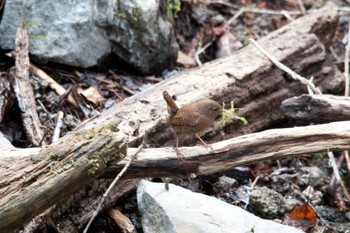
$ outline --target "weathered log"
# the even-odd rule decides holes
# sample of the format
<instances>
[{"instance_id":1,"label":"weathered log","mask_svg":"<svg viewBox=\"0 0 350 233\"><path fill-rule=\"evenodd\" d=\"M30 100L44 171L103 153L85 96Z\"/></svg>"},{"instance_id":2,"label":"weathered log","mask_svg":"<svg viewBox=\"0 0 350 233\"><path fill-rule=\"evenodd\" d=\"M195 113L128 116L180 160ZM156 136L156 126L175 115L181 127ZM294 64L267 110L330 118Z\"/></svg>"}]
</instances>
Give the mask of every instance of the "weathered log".
<instances>
[{"instance_id":1,"label":"weathered log","mask_svg":"<svg viewBox=\"0 0 350 233\"><path fill-rule=\"evenodd\" d=\"M201 146L189 147L183 147L179 149L185 156L184 161L179 161L173 148L156 148L142 149L124 176L125 178L146 177L186 177L190 174L203 175L229 170L235 167L254 163L265 160L279 159L288 156L294 156L319 152L326 152L329 150L342 150L350 148L350 121L345 121L326 124L292 128L267 130L262 132L249 134L212 144L213 150ZM123 168L127 160L122 160L116 165L110 166L103 175L103 177L112 176ZM127 153L134 153L135 148L129 148Z\"/></svg>"},{"instance_id":2,"label":"weathered log","mask_svg":"<svg viewBox=\"0 0 350 233\"><path fill-rule=\"evenodd\" d=\"M284 114L288 117L295 120L299 120L306 124L311 122L314 123L324 123L328 122L350 120L350 97L339 96L329 95L302 95L300 96L291 98L286 100L282 102L281 109Z\"/></svg>"},{"instance_id":3,"label":"weathered log","mask_svg":"<svg viewBox=\"0 0 350 233\"><path fill-rule=\"evenodd\" d=\"M162 91L167 90L172 95L176 95L179 106L204 98L208 98L227 103L234 101L236 107L240 108L239 115L245 116L250 123L247 127L236 121L224 127L224 135L218 130L208 129L207 134L202 138L208 141L217 141L228 138L265 129L286 119L280 111L280 105L285 99L308 92L305 85L293 80L276 67L252 45L248 45L231 56L213 61L198 68L171 78L162 82L143 92L130 97L109 110L93 121L89 126L105 124L111 119L117 117L123 120L118 128L129 137L129 145L136 147L141 140L146 129L149 133L151 147L157 147L174 144L173 132L165 122L166 114L166 105L162 97ZM334 65L329 63L331 58L327 56L326 48L331 41L337 22L337 13L329 6L319 11L296 20L263 38L258 43L280 61L302 75L314 77L314 83L320 88L323 93L337 93L343 90L343 76ZM186 140L187 145L194 145L196 140Z\"/></svg>"},{"instance_id":4,"label":"weathered log","mask_svg":"<svg viewBox=\"0 0 350 233\"><path fill-rule=\"evenodd\" d=\"M34 93L30 82L29 75L29 36L22 22L20 26L17 30L15 45L16 49L15 58L15 69L11 69L10 73L11 83L13 89L15 93L18 104L21 114L21 119L23 124L24 130L30 142L35 146L40 146L42 142L44 137L44 133L42 129L41 130L41 125L37 111L35 102Z\"/></svg>"},{"instance_id":5,"label":"weathered log","mask_svg":"<svg viewBox=\"0 0 350 233\"><path fill-rule=\"evenodd\" d=\"M23 157L15 163L10 163L1 167L0 182L0 226L1 232L11 232L21 226L25 223L51 206L67 198L67 196L79 190L83 185L102 174L108 164L115 160L120 160L126 153L126 145L123 134L115 132L116 125L108 125L98 129L82 130L68 134L56 143L52 144L49 148L43 150L37 155L31 158Z\"/></svg>"},{"instance_id":6,"label":"weathered log","mask_svg":"<svg viewBox=\"0 0 350 233\"><path fill-rule=\"evenodd\" d=\"M279 111L281 102L289 97L301 94L306 91L306 86L291 80L262 55L252 46L247 46L232 56L214 61L199 68L166 80L143 92L125 100L99 116L85 123L79 128L87 131L120 120L118 127L119 133L127 135L130 145L138 146L145 131L149 132L150 143L151 147L156 147L173 144L173 133L168 125L164 122L166 114L166 105L162 97L162 91L166 89L172 94L177 94L177 103L180 105L204 98L211 98L219 101L229 102L234 99L235 106L241 108L240 115L244 115L250 123L247 127L238 122L232 122L223 129L225 136L218 130L208 130L204 138L207 142L220 140L265 129L274 124L286 119ZM279 60L298 72L309 76L313 76L316 84L324 93L330 92L335 93L342 91L343 76L334 65L328 65L329 58L325 48L329 45L336 27L338 13L327 7L313 14L305 16L274 32L259 41L260 45ZM59 153L66 162L71 157L80 156L83 151L93 155L95 151L91 147L97 139L101 143L108 143L100 140L98 136L85 144L78 141L75 152L64 147L57 149L57 143L50 146L42 151L37 157L41 162L33 165L33 161L23 158L10 168L5 166L0 167L0 174L8 174L19 179L10 179L7 183L2 182L0 186L4 191L6 187L20 187L21 182L27 190L33 191L32 187L44 186L45 182L51 184L55 183L55 176L49 175L37 176L47 172L51 154ZM0 202L7 205L0 207L0 216L10 210L9 203L17 208L21 204L20 200L35 197L20 189L21 199L16 193L12 202L4 202L2 197ZM59 188L60 193L55 192L50 195L49 201L44 198L37 200L41 207L50 205L59 200L62 195L66 196L73 190L64 185L64 189ZM30 213L15 225L12 221L11 227L17 226L29 219L41 211L33 206ZM64 144L72 144L72 136L67 136L59 141ZM66 183L71 185L78 178L74 176L66 178ZM30 172L29 177L31 182L23 182L24 175L28 175L25 169ZM104 147L100 145L99 149L109 149L113 146L108 145ZM78 180L83 184L90 180ZM188 140L189 144L193 144L194 140ZM67 171L76 170L75 166ZM1 225L5 221L0 217ZM41 164L45 169L41 171ZM59 220L53 218L58 224ZM105 136L113 141L110 137Z\"/></svg>"},{"instance_id":7,"label":"weathered log","mask_svg":"<svg viewBox=\"0 0 350 233\"><path fill-rule=\"evenodd\" d=\"M117 209L109 209L108 211L108 215L114 220L119 227L121 229L122 233L137 233L137 232L134 226L129 218L122 213Z\"/></svg>"}]
</instances>

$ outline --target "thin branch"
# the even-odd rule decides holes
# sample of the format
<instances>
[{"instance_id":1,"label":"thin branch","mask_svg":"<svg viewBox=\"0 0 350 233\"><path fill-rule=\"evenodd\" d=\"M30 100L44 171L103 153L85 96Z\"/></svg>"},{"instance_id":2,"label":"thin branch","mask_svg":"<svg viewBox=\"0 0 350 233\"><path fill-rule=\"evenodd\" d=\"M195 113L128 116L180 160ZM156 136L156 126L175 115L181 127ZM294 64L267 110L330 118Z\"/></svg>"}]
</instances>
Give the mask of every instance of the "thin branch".
<instances>
[{"instance_id":1,"label":"thin branch","mask_svg":"<svg viewBox=\"0 0 350 233\"><path fill-rule=\"evenodd\" d=\"M282 15L285 13L281 12L286 10L279 11L277 10L264 9L256 8L241 8L245 12L250 13L263 14L278 15ZM287 11L289 15L302 15L302 12L300 11Z\"/></svg>"},{"instance_id":2,"label":"thin branch","mask_svg":"<svg viewBox=\"0 0 350 233\"><path fill-rule=\"evenodd\" d=\"M265 160L270 160L282 158L288 156L294 156L307 153L324 152L328 150L344 150L350 148L350 121L343 121L311 126L268 130L262 132L249 134L222 141L211 145L213 150L208 149L201 146L185 147L178 148L184 155L184 162L179 162L175 151L169 147L144 149L138 155L138 159L133 162L130 168L124 176L124 178L150 177L185 177L193 172L196 176L201 175L210 174L231 169L237 166L241 166L250 164ZM107 178L114 177L125 165L128 161L124 159L110 166L100 178ZM136 148L128 148L128 153L133 154ZM249 148L255 148L253 151ZM304 138L308 138L307 142Z\"/></svg>"},{"instance_id":3,"label":"thin branch","mask_svg":"<svg viewBox=\"0 0 350 233\"><path fill-rule=\"evenodd\" d=\"M244 10L246 9L242 8L228 20L225 25L227 27L233 22L241 15L246 11Z\"/></svg>"},{"instance_id":4,"label":"thin branch","mask_svg":"<svg viewBox=\"0 0 350 233\"><path fill-rule=\"evenodd\" d=\"M63 87L52 78L45 72L33 64L31 62L29 65L30 71L40 78L48 83L49 87L53 89L59 96L63 95L66 93L66 89ZM78 107L78 106L77 102L73 99L73 97L69 95L67 99L73 106Z\"/></svg>"},{"instance_id":5,"label":"thin branch","mask_svg":"<svg viewBox=\"0 0 350 233\"><path fill-rule=\"evenodd\" d=\"M62 126L63 122L62 120L64 115L65 114L61 111L58 112L58 113L56 125L54 131L52 138L52 143L56 142L56 140L57 142L60 136L60 130Z\"/></svg>"},{"instance_id":6,"label":"thin branch","mask_svg":"<svg viewBox=\"0 0 350 233\"><path fill-rule=\"evenodd\" d=\"M303 15L307 14L306 13L306 10L302 0L298 0L299 7Z\"/></svg>"},{"instance_id":7,"label":"thin branch","mask_svg":"<svg viewBox=\"0 0 350 233\"><path fill-rule=\"evenodd\" d=\"M289 74L293 79L297 80L306 85L315 93L317 94L321 94L321 91L317 88L315 86L311 81L301 76L280 62L274 57L271 55L265 50L252 38L248 39L267 57L269 58L271 62L275 64L278 68Z\"/></svg>"},{"instance_id":8,"label":"thin branch","mask_svg":"<svg viewBox=\"0 0 350 233\"><path fill-rule=\"evenodd\" d=\"M281 14L285 17L290 21L294 21L296 19L292 17L288 11L284 10L283 11L282 9Z\"/></svg>"},{"instance_id":9,"label":"thin branch","mask_svg":"<svg viewBox=\"0 0 350 233\"><path fill-rule=\"evenodd\" d=\"M345 88L344 96L349 96L350 81L349 78L349 62L350 44L350 20L349 18L348 25L348 41L345 52L344 67ZM347 150L345 151L344 152L344 156L345 158L348 171L350 172L350 164L349 151Z\"/></svg>"},{"instance_id":10,"label":"thin branch","mask_svg":"<svg viewBox=\"0 0 350 233\"><path fill-rule=\"evenodd\" d=\"M127 170L129 167L132 161L136 158L138 153L145 147L146 147L146 142L147 132L145 132L142 144L137 148L136 152L129 156L129 160L128 161L120 172L115 178L106 191L103 195L97 207L85 228L83 232L83 233L87 233L88 230L95 217L96 217L100 210L104 201L108 196L108 195L112 189L116 184L118 181Z\"/></svg>"},{"instance_id":11,"label":"thin branch","mask_svg":"<svg viewBox=\"0 0 350 233\"><path fill-rule=\"evenodd\" d=\"M347 170L348 168L348 173L350 173L350 159L349 152L347 149L345 152L344 150L344 155L346 162Z\"/></svg>"},{"instance_id":12,"label":"thin branch","mask_svg":"<svg viewBox=\"0 0 350 233\"><path fill-rule=\"evenodd\" d=\"M199 55L205 51L214 41L213 39L212 41L206 44L205 46L198 49L195 55L195 59L198 65L198 66L202 66L202 62L200 60Z\"/></svg>"},{"instance_id":13,"label":"thin branch","mask_svg":"<svg viewBox=\"0 0 350 233\"><path fill-rule=\"evenodd\" d=\"M345 86L345 96L349 96L349 83L350 85L349 78L349 60L350 42L350 20L349 18L348 25L348 41L345 52L344 66L344 70Z\"/></svg>"},{"instance_id":14,"label":"thin branch","mask_svg":"<svg viewBox=\"0 0 350 233\"><path fill-rule=\"evenodd\" d=\"M333 168L333 172L338 184L339 184L341 189L342 189L343 193L349 202L350 202L350 195L347 190L342 180L334 157L333 152L328 152L328 156L330 161Z\"/></svg>"},{"instance_id":15,"label":"thin branch","mask_svg":"<svg viewBox=\"0 0 350 233\"><path fill-rule=\"evenodd\" d=\"M200 60L199 55L203 53L215 40L214 38L213 40L205 45L205 46L198 49L195 55L195 59L198 65L198 66L202 66L202 62ZM225 27L226 28L233 22L242 14L244 13L244 8L241 8L239 11L226 22Z\"/></svg>"}]
</instances>

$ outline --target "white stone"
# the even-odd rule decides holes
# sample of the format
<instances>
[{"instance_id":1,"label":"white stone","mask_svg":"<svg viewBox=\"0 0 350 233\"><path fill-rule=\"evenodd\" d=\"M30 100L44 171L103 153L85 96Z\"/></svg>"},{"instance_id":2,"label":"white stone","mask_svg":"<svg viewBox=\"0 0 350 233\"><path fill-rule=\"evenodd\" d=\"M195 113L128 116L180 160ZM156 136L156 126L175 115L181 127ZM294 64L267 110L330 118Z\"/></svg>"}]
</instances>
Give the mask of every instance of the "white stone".
<instances>
[{"instance_id":1,"label":"white stone","mask_svg":"<svg viewBox=\"0 0 350 233\"><path fill-rule=\"evenodd\" d=\"M142 226L145 233L215 233L245 233L250 232L261 233L265 232L274 233L299 233L303 232L295 228L279 224L269 220L265 220L255 216L242 209L219 200L219 199L202 194L192 192L192 191L170 184L170 191L165 190L163 183L154 183L144 180L140 182L137 191L137 198L140 211L142 215Z\"/></svg>"}]
</instances>

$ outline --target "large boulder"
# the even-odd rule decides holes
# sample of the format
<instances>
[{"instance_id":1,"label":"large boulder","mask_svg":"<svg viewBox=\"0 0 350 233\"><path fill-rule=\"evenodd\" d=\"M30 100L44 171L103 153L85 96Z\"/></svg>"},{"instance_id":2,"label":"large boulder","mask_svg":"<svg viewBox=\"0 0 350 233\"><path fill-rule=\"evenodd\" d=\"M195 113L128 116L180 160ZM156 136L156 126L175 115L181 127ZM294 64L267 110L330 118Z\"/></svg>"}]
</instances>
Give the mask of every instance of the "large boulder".
<instances>
[{"instance_id":1,"label":"large boulder","mask_svg":"<svg viewBox=\"0 0 350 233\"><path fill-rule=\"evenodd\" d=\"M263 233L267 232L272 233L300 233L303 232L295 228L279 224L270 220L264 220L238 207L226 203L216 198L193 192L183 188L170 184L169 191L165 190L164 184L151 182L143 180L140 183L137 190L137 198L139 209L142 215L142 224L144 233L202 233L206 232L215 233L244 233L248 232Z\"/></svg>"},{"instance_id":2,"label":"large boulder","mask_svg":"<svg viewBox=\"0 0 350 233\"><path fill-rule=\"evenodd\" d=\"M2 21L0 25L0 48L8 50L14 49L16 31L22 18L28 29L30 36L30 53L39 62L53 62L86 68L104 63L106 58L113 54L115 64L127 64L138 72L143 73L158 73L171 66L175 63L178 49L174 34L174 30L172 22L172 15L169 10L168 1L147 0L124 1L106 0L102 1L98 0L86 1L82 0L68 1L58 1L13 0L7 1Z\"/></svg>"}]
</instances>

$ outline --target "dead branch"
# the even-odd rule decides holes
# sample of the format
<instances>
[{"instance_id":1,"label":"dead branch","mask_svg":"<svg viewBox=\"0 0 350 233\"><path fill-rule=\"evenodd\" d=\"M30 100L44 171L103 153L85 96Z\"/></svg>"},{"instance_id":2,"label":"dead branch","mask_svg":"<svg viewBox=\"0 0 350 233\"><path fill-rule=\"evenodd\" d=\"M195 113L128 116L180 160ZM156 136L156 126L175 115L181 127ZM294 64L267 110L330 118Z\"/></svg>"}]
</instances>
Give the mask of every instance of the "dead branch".
<instances>
[{"instance_id":1,"label":"dead branch","mask_svg":"<svg viewBox=\"0 0 350 233\"><path fill-rule=\"evenodd\" d=\"M47 82L50 87L51 88L60 96L66 94L67 90L66 90L59 84L53 79L45 72L33 64L31 62L29 65L30 71L43 80ZM73 106L78 107L78 105L77 103L71 95L68 95L67 99L69 103L71 103Z\"/></svg>"},{"instance_id":2,"label":"dead branch","mask_svg":"<svg viewBox=\"0 0 350 233\"><path fill-rule=\"evenodd\" d=\"M82 130L68 134L52 145L35 156L30 158L24 157L14 163L10 163L0 167L0 229L4 232L11 232L53 205L67 198L67 195L71 194L79 190L82 186L96 177L102 174L108 164L116 160L120 160L126 153L126 145L124 141L124 135L115 132L115 127L111 126L105 126L101 128L92 130Z\"/></svg>"},{"instance_id":3,"label":"dead branch","mask_svg":"<svg viewBox=\"0 0 350 233\"><path fill-rule=\"evenodd\" d=\"M29 37L27 31L24 27L22 22L20 26L17 30L15 45L16 49L15 58L15 71L11 68L10 76L11 80L11 84L14 91L17 99L21 114L21 119L23 123L24 130L30 142L35 146L41 145L44 135L36 108L34 93L30 82L29 75Z\"/></svg>"},{"instance_id":4,"label":"dead branch","mask_svg":"<svg viewBox=\"0 0 350 233\"><path fill-rule=\"evenodd\" d=\"M283 157L320 152L326 152L329 150L342 150L350 148L350 121L345 121L326 124L301 127L268 130L258 133L249 134L213 144L212 143L213 151L200 146L179 148L185 156L185 161L179 161L173 148L151 148L142 150L138 155L137 160L134 161L123 178L148 177L185 177L193 173L197 175L210 174L231 169L232 168L238 166L246 165L265 160L279 159ZM108 177L115 174L123 168L128 160L123 160L114 165L109 167L103 175L103 177ZM129 148L127 153L135 153L135 148Z\"/></svg>"},{"instance_id":5,"label":"dead branch","mask_svg":"<svg viewBox=\"0 0 350 233\"><path fill-rule=\"evenodd\" d=\"M301 120L305 123L324 123L328 122L350 120L350 97L337 96L329 95L300 95L302 96L295 97L285 100L282 104L281 109L284 114L288 117L297 120Z\"/></svg>"}]
</instances>

